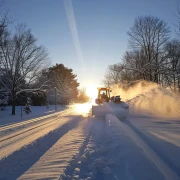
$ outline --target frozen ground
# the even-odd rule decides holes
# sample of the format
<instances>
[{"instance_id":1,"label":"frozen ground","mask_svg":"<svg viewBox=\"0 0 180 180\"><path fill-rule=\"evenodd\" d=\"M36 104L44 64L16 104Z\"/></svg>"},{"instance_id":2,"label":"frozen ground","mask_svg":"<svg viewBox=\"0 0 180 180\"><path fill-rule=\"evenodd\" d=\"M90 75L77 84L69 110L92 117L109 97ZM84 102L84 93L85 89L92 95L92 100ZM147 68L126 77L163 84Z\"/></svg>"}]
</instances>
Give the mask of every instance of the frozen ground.
<instances>
[{"instance_id":1,"label":"frozen ground","mask_svg":"<svg viewBox=\"0 0 180 180\"><path fill-rule=\"evenodd\" d=\"M130 109L130 115L127 119L122 121L112 114L106 114L105 118L101 117L92 117L89 113L91 104L78 104L72 105L65 109L45 116L33 118L22 122L1 125L0 130L0 179L60 179L64 180L68 179L105 180L123 180L121 179L134 180L154 179L163 180L176 180L180 179L180 118L177 116L178 112L176 112L176 119L171 112L167 118L157 116L159 111L149 109L149 111L144 110L143 103L148 105L148 98L144 98L144 102L141 94L139 97L133 98L129 101ZM146 97L150 97L152 93L151 89L149 92L142 93ZM138 104L141 100L141 105Z\"/></svg>"}]
</instances>

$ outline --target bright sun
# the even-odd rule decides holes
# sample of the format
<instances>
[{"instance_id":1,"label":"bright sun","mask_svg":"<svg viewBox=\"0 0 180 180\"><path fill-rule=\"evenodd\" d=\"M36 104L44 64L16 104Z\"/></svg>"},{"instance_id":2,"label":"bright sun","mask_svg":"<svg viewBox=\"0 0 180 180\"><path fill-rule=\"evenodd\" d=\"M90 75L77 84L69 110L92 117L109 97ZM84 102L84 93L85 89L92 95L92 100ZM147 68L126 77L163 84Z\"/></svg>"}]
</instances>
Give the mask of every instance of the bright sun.
<instances>
[{"instance_id":1,"label":"bright sun","mask_svg":"<svg viewBox=\"0 0 180 180\"><path fill-rule=\"evenodd\" d=\"M83 114L87 114L90 110L92 106L95 102L95 100L97 97L97 92L98 94L97 87L93 85L88 85L86 88L86 94L91 98L91 102L90 103L88 102L89 103L80 104L76 104L76 105L75 107L77 112Z\"/></svg>"},{"instance_id":2,"label":"bright sun","mask_svg":"<svg viewBox=\"0 0 180 180\"><path fill-rule=\"evenodd\" d=\"M97 98L97 87L93 85L88 85L86 88L86 92L89 97L93 99L93 100Z\"/></svg>"}]
</instances>

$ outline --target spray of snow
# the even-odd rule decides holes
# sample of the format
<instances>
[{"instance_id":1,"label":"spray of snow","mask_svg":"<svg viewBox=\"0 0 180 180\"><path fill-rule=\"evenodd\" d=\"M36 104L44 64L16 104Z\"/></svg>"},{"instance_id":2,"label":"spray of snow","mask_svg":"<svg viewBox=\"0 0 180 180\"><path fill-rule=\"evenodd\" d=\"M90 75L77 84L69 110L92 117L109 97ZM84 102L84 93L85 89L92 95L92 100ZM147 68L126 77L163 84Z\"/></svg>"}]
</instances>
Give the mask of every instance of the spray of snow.
<instances>
[{"instance_id":1,"label":"spray of snow","mask_svg":"<svg viewBox=\"0 0 180 180\"><path fill-rule=\"evenodd\" d=\"M167 117L171 118L180 117L180 97L176 94L169 90L163 88L157 84L155 83L143 81L137 81L137 82L127 85L129 86L124 86L114 85L112 88L112 95L120 95L122 99L123 100L127 102L130 106L130 113L134 115L141 114L145 115L149 115L159 117Z\"/></svg>"}]
</instances>

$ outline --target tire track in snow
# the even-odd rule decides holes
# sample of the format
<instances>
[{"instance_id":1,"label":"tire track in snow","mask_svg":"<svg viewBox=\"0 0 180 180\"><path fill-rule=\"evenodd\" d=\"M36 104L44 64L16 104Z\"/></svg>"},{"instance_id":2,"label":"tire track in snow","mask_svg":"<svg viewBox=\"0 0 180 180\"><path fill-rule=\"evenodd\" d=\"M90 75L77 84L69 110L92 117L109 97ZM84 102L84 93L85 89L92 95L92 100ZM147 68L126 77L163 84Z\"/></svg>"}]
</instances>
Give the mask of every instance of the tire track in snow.
<instances>
[{"instance_id":1,"label":"tire track in snow","mask_svg":"<svg viewBox=\"0 0 180 180\"><path fill-rule=\"evenodd\" d=\"M59 178L63 180L70 179L78 180L81 179L96 179L101 180L105 178L108 179L117 179L114 175L114 178L113 178L109 171L111 171L109 167L107 166L111 166L113 162L109 159L105 159L105 157L111 148L112 139L111 138L106 131L106 126L104 118L92 118L92 125L91 129L84 142L80 149L80 152L76 155L73 158L70 162L70 164L66 169L64 173L64 174Z\"/></svg>"},{"instance_id":2,"label":"tire track in snow","mask_svg":"<svg viewBox=\"0 0 180 180\"><path fill-rule=\"evenodd\" d=\"M18 136L26 133L33 130L43 126L47 124L52 124L50 123L55 121L53 118L53 120L42 122L38 125L35 125L29 128L26 128L21 130L14 133L9 134L6 136L2 136L2 138L0 138L0 143L5 142L3 141L9 140Z\"/></svg>"},{"instance_id":3,"label":"tire track in snow","mask_svg":"<svg viewBox=\"0 0 180 180\"><path fill-rule=\"evenodd\" d=\"M54 116L51 116L53 117L49 119L45 118L45 121L39 121L35 124L30 124L28 123L29 126L18 129L18 131L12 131L11 133L5 134L0 139L0 159L4 158L5 157L24 146L29 144L31 143L40 137L46 134L52 130L56 128L58 128L58 126L62 124L63 120L59 121L59 117L60 118L68 119L61 115L65 115L68 113L70 114L72 112L64 111L66 112L62 112L60 116L56 115L55 117L57 118L53 118Z\"/></svg>"},{"instance_id":4,"label":"tire track in snow","mask_svg":"<svg viewBox=\"0 0 180 180\"><path fill-rule=\"evenodd\" d=\"M51 121L47 123L46 123L34 128L24 132L23 134L19 134L19 136L13 136L10 142L5 141L3 145L1 142L0 153L0 159L1 159L7 156L17 150L24 146L29 144L31 143L40 137L55 129L58 125L57 119Z\"/></svg>"},{"instance_id":5,"label":"tire track in snow","mask_svg":"<svg viewBox=\"0 0 180 180\"><path fill-rule=\"evenodd\" d=\"M70 117L69 116L69 121L65 120L62 123L58 128L50 132L44 136L38 139L31 144L27 146L25 146L18 151L16 151L12 154L5 158L1 160L0 161L0 180L9 179L17 179L29 169L32 165L38 161L40 157L54 145L57 141L72 129L78 125L76 124L80 121L76 119L78 118ZM54 154L51 156L55 158ZM52 171L53 173L53 169L51 169Z\"/></svg>"},{"instance_id":6,"label":"tire track in snow","mask_svg":"<svg viewBox=\"0 0 180 180\"><path fill-rule=\"evenodd\" d=\"M179 180L180 178L171 168L169 168L167 164L155 153L153 149L152 150L144 140L132 129L126 124L120 121L119 122L120 126L122 127L129 136L143 151L150 160L156 165L159 170L164 176L167 180ZM106 119L113 119L118 120L116 119L118 118L111 114L107 114L109 115L106 115Z\"/></svg>"},{"instance_id":7,"label":"tire track in snow","mask_svg":"<svg viewBox=\"0 0 180 180\"><path fill-rule=\"evenodd\" d=\"M64 172L65 168L68 166L69 162L73 156L75 156L80 152L82 143L86 135L84 131L84 127L87 123L85 118L77 115L76 120L77 126L73 128L61 137L45 154L41 157L39 161L38 161L26 172L21 176L17 179L23 180L21 179L59 179L60 175Z\"/></svg>"},{"instance_id":8,"label":"tire track in snow","mask_svg":"<svg viewBox=\"0 0 180 180\"><path fill-rule=\"evenodd\" d=\"M71 111L68 109L66 110L64 110L60 112L55 113L48 115L42 116L37 118L29 119L31 120L26 120L22 122L9 124L6 124L2 126L0 126L0 132L3 131L5 131L19 127L31 124L32 123L33 123L49 119L49 118L56 117L60 115L69 113Z\"/></svg>"},{"instance_id":9,"label":"tire track in snow","mask_svg":"<svg viewBox=\"0 0 180 180\"><path fill-rule=\"evenodd\" d=\"M78 152L77 153L73 155L72 159L69 161L69 165L64 169L64 173L60 176L59 180L63 179L72 178L77 179L80 177L75 173L77 173L76 170L77 172L77 167L79 167L79 163L81 162L81 158L83 154L84 154L90 139L92 135L94 124L92 124L92 121L90 122L90 118L88 116L88 119L87 119L89 122L86 123L90 123L87 127L87 131L86 129L85 132L86 136L84 140L79 148Z\"/></svg>"}]
</instances>

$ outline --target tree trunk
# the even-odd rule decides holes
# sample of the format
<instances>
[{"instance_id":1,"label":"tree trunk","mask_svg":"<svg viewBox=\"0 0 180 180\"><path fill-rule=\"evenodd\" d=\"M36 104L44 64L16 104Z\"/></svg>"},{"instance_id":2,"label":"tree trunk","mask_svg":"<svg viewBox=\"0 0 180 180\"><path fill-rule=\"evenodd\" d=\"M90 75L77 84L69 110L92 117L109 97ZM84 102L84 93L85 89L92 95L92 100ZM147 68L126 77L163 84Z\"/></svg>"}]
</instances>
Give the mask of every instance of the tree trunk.
<instances>
[{"instance_id":1,"label":"tree trunk","mask_svg":"<svg viewBox=\"0 0 180 180\"><path fill-rule=\"evenodd\" d=\"M153 81L152 72L152 70L150 66L149 73L149 81Z\"/></svg>"},{"instance_id":2,"label":"tree trunk","mask_svg":"<svg viewBox=\"0 0 180 180\"><path fill-rule=\"evenodd\" d=\"M174 82L173 81L174 87L174 91L176 94L176 79L174 74L173 80Z\"/></svg>"},{"instance_id":3,"label":"tree trunk","mask_svg":"<svg viewBox=\"0 0 180 180\"><path fill-rule=\"evenodd\" d=\"M13 98L12 103L12 115L15 115L15 104L16 106L15 101Z\"/></svg>"},{"instance_id":4,"label":"tree trunk","mask_svg":"<svg viewBox=\"0 0 180 180\"><path fill-rule=\"evenodd\" d=\"M15 93L13 88L12 95L12 115L15 115L15 108L16 102L16 98Z\"/></svg>"},{"instance_id":5,"label":"tree trunk","mask_svg":"<svg viewBox=\"0 0 180 180\"><path fill-rule=\"evenodd\" d=\"M159 83L158 80L158 76L157 71L155 71L154 80L154 82Z\"/></svg>"}]
</instances>

